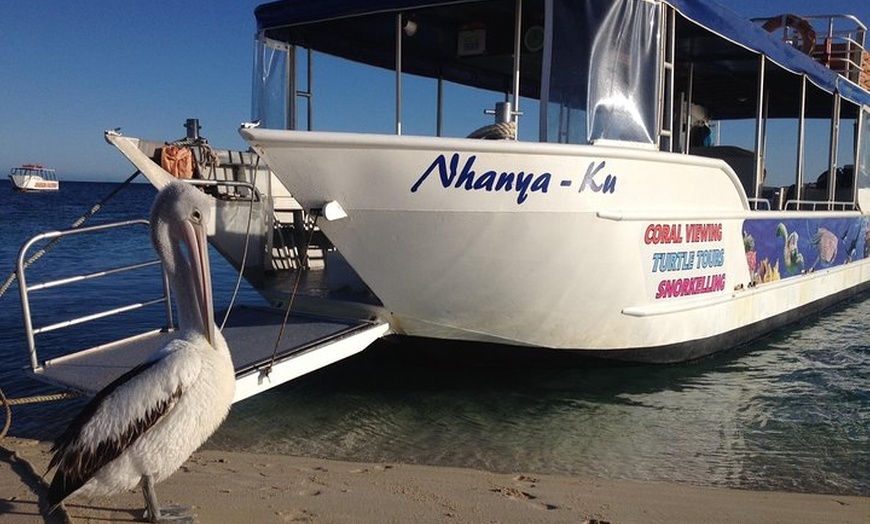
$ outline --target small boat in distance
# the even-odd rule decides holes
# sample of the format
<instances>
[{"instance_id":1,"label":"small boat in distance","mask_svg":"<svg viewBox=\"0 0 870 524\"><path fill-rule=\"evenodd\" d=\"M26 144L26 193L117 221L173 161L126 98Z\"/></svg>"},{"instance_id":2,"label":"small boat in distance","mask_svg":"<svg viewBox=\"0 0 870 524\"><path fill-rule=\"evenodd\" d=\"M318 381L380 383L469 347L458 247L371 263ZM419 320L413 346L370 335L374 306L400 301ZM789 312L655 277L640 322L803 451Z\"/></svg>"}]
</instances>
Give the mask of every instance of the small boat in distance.
<instances>
[{"instance_id":1,"label":"small boat in distance","mask_svg":"<svg viewBox=\"0 0 870 524\"><path fill-rule=\"evenodd\" d=\"M38 164L26 164L11 169L9 176L15 190L23 192L42 191L55 191L59 190L59 183L54 169L47 168Z\"/></svg>"}]
</instances>

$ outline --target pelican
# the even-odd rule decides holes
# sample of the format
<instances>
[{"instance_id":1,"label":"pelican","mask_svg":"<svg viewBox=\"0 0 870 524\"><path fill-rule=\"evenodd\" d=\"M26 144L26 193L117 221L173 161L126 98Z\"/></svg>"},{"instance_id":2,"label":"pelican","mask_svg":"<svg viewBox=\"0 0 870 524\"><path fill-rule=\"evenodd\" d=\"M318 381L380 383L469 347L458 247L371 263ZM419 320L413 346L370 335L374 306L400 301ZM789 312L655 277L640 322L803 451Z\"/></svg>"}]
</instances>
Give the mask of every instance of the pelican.
<instances>
[{"instance_id":1,"label":"pelican","mask_svg":"<svg viewBox=\"0 0 870 524\"><path fill-rule=\"evenodd\" d=\"M152 522L191 519L174 508L160 510L153 485L170 476L217 429L228 413L235 391L235 374L227 343L214 325L209 264L207 255L206 228L210 218L210 199L191 185L175 182L161 190L153 205L150 218L152 242L162 261L175 297L179 316L179 335L139 365L110 384L96 395L55 443L49 469L57 468L49 489L48 500L53 509L69 496L103 496L142 487L145 502L145 519Z\"/></svg>"}]
</instances>

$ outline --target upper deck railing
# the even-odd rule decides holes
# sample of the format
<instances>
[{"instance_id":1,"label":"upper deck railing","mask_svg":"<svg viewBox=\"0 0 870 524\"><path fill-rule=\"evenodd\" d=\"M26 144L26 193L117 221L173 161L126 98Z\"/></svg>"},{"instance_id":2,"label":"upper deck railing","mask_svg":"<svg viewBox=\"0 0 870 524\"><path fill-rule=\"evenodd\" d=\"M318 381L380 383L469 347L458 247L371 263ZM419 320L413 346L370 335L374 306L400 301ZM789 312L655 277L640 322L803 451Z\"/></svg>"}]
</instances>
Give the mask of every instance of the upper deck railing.
<instances>
[{"instance_id":1,"label":"upper deck railing","mask_svg":"<svg viewBox=\"0 0 870 524\"><path fill-rule=\"evenodd\" d=\"M865 47L866 26L855 17L851 15L823 15L807 17L815 27L825 27L825 31L817 33L817 41L812 53L813 57L833 70L866 89L870 89L870 58Z\"/></svg>"},{"instance_id":2,"label":"upper deck railing","mask_svg":"<svg viewBox=\"0 0 870 524\"><path fill-rule=\"evenodd\" d=\"M754 20L764 23L764 28L776 34L780 34L783 41L802 49L819 62L846 78L870 91L870 55L865 46L867 27L855 16L842 14L799 16L791 14L784 14L777 17Z\"/></svg>"}]
</instances>

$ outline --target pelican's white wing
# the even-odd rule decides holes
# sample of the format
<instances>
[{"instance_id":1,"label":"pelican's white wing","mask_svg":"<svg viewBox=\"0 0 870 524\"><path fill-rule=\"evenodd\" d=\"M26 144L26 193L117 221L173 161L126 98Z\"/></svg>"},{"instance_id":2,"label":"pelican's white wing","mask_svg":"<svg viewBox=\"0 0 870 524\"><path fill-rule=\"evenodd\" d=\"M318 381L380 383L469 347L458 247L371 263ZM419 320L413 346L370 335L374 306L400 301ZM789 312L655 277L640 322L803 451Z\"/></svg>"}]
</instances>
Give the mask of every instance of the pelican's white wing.
<instances>
[{"instance_id":1,"label":"pelican's white wing","mask_svg":"<svg viewBox=\"0 0 870 524\"><path fill-rule=\"evenodd\" d=\"M192 343L183 339L175 339L158 351L149 359L120 377L98 393L76 418L67 430L56 442L53 448L55 453L48 468L59 467L49 490L49 500L53 506L82 486L104 466L113 460L170 412L184 393L196 380L203 368L199 352L195 351Z\"/></svg>"}]
</instances>

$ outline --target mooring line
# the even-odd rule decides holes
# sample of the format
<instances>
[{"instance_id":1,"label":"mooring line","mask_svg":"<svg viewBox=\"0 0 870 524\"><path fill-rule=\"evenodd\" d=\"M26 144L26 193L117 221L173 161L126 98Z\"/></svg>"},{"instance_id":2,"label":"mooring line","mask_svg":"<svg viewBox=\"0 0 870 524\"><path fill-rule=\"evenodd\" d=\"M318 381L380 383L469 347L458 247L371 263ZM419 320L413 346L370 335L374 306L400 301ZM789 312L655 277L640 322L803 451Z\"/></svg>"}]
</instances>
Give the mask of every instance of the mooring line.
<instances>
[{"instance_id":1,"label":"mooring line","mask_svg":"<svg viewBox=\"0 0 870 524\"><path fill-rule=\"evenodd\" d=\"M268 377L272 370L276 358L280 343L289 321L290 314L296 298L301 281L303 270L301 266L297 268L294 284L281 326L278 334L270 361L266 366L260 369L262 374ZM308 239L306 245L310 245L313 239L319 214L313 214L314 218L311 225Z\"/></svg>"},{"instance_id":2,"label":"mooring line","mask_svg":"<svg viewBox=\"0 0 870 524\"><path fill-rule=\"evenodd\" d=\"M1 387L0 390L0 402L3 406L5 411L5 419L3 427L0 431L0 441L5 438L11 425L12 415L11 407L15 405L21 405L34 403L47 402L76 398L84 395L84 393L70 391L53 394L40 395L11 399L7 398Z\"/></svg>"}]
</instances>

